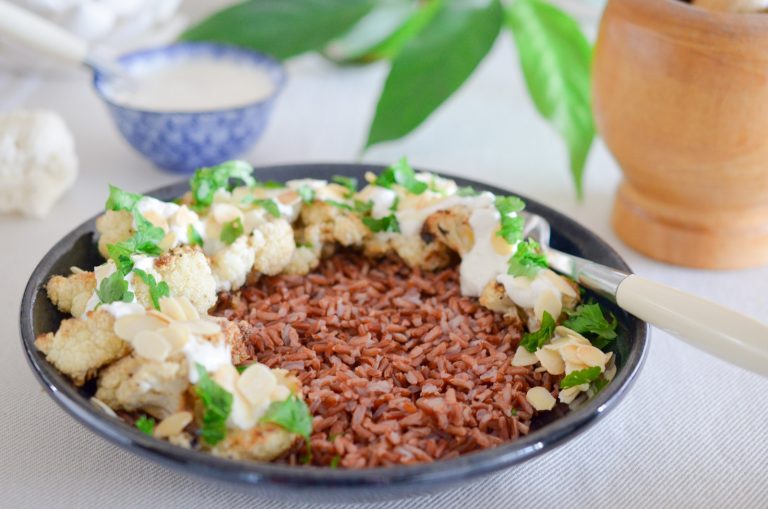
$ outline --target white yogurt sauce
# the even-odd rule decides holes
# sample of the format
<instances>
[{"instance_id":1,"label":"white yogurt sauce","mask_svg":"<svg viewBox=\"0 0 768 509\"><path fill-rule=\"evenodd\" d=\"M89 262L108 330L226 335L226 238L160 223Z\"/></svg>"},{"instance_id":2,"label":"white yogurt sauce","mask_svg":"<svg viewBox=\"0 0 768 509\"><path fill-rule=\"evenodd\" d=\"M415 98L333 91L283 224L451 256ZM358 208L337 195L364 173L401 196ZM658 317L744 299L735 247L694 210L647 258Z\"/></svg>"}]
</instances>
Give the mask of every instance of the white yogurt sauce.
<instances>
[{"instance_id":1,"label":"white yogurt sauce","mask_svg":"<svg viewBox=\"0 0 768 509\"><path fill-rule=\"evenodd\" d=\"M176 62L136 75L135 83L130 86L116 87L109 91L111 100L124 106L148 111L185 112L210 111L238 107L263 100L270 96L274 91L275 86L267 73L260 69L230 61L210 58L196 58Z\"/></svg>"},{"instance_id":2,"label":"white yogurt sauce","mask_svg":"<svg viewBox=\"0 0 768 509\"><path fill-rule=\"evenodd\" d=\"M137 210L146 218L148 214L161 217L167 221L169 231L173 232L175 236L175 241L171 247L175 247L180 244L187 244L190 242L189 235L189 227L190 225L203 237L205 233L205 226L197 214L184 205L180 206L171 202L164 202L149 196L145 196L138 201L136 205ZM137 226L134 219L134 229Z\"/></svg>"},{"instance_id":3,"label":"white yogurt sauce","mask_svg":"<svg viewBox=\"0 0 768 509\"><path fill-rule=\"evenodd\" d=\"M196 384L199 378L197 371L196 364L201 364L209 373L219 370L221 367L231 365L231 350L228 344L224 341L213 343L205 340L194 334L190 334L190 338L184 346L182 350L186 357L188 364L189 381Z\"/></svg>"},{"instance_id":4,"label":"white yogurt sauce","mask_svg":"<svg viewBox=\"0 0 768 509\"><path fill-rule=\"evenodd\" d=\"M433 204L420 208L406 208L397 212L396 214L400 228L402 234L408 236L418 235L426 219L435 212L456 206L463 205L471 209L487 207L494 207L495 196L491 193L485 192L475 196L462 196L454 195L441 199Z\"/></svg>"},{"instance_id":5,"label":"white yogurt sauce","mask_svg":"<svg viewBox=\"0 0 768 509\"><path fill-rule=\"evenodd\" d=\"M493 243L494 238L499 227L500 215L495 207L476 208L470 216L469 223L473 230L474 240L473 248L461 258L460 273L461 291L463 295L476 297L480 295L485 287L500 274L507 272L508 260L512 254L502 254L497 251Z\"/></svg>"}]
</instances>

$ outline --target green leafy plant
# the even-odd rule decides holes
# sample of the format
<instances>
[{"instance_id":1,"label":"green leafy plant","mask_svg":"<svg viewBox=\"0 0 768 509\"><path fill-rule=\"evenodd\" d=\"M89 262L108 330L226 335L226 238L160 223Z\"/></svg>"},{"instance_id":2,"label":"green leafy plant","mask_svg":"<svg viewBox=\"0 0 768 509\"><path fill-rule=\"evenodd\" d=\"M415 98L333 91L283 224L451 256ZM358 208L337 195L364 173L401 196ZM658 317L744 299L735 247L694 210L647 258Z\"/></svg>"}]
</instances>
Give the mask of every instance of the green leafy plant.
<instances>
[{"instance_id":1,"label":"green leafy plant","mask_svg":"<svg viewBox=\"0 0 768 509\"><path fill-rule=\"evenodd\" d=\"M246 0L212 15L182 34L182 39L215 41L247 47L284 59L315 50L339 64L362 64L386 59L391 65L370 126L365 147L401 138L416 129L463 84L489 52L500 34L510 32L514 38L528 91L537 110L556 130L566 143L576 193L581 198L584 168L595 134L590 102L591 46L576 22L564 12L544 0Z\"/></svg>"}]
</instances>

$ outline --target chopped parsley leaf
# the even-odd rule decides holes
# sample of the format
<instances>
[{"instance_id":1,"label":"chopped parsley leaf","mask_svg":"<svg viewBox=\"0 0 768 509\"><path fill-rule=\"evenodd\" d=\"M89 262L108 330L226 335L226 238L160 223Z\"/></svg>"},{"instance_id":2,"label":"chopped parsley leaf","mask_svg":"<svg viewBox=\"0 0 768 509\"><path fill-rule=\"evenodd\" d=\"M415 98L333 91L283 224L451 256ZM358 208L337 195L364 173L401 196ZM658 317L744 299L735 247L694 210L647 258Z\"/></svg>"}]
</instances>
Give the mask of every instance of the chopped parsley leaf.
<instances>
[{"instance_id":1,"label":"chopped parsley leaf","mask_svg":"<svg viewBox=\"0 0 768 509\"><path fill-rule=\"evenodd\" d=\"M276 218L278 218L281 216L279 208L277 204L274 200L267 198L257 198L253 196L247 196L240 202L244 204L249 204L254 206L258 206L263 208L271 215Z\"/></svg>"},{"instance_id":2,"label":"chopped parsley leaf","mask_svg":"<svg viewBox=\"0 0 768 509\"><path fill-rule=\"evenodd\" d=\"M456 195L458 196L463 197L470 197L479 195L480 193L471 186L465 186L458 188Z\"/></svg>"},{"instance_id":3,"label":"chopped parsley leaf","mask_svg":"<svg viewBox=\"0 0 768 509\"><path fill-rule=\"evenodd\" d=\"M159 301L161 297L170 297L170 290L168 285L165 281L157 282L154 276L140 269L134 269L133 272L140 277L143 282L148 286L152 303L156 310L160 310L160 306Z\"/></svg>"},{"instance_id":4,"label":"chopped parsley leaf","mask_svg":"<svg viewBox=\"0 0 768 509\"><path fill-rule=\"evenodd\" d=\"M391 213L391 215L380 218L377 219L369 216L362 218L362 222L373 232L385 232L396 233L400 232L400 229L398 221L395 215Z\"/></svg>"},{"instance_id":5,"label":"chopped parsley leaf","mask_svg":"<svg viewBox=\"0 0 768 509\"><path fill-rule=\"evenodd\" d=\"M510 410L510 416L515 417L518 415L518 411L516 408L512 407Z\"/></svg>"},{"instance_id":6,"label":"chopped parsley leaf","mask_svg":"<svg viewBox=\"0 0 768 509\"><path fill-rule=\"evenodd\" d=\"M311 204L315 199L316 194L314 189L309 186L305 184L301 186L297 189L297 193L300 197L303 203L307 204Z\"/></svg>"},{"instance_id":7,"label":"chopped parsley leaf","mask_svg":"<svg viewBox=\"0 0 768 509\"><path fill-rule=\"evenodd\" d=\"M281 189L286 187L284 183L278 182L273 180L269 180L264 182L256 181L254 182L253 186L265 189Z\"/></svg>"},{"instance_id":8,"label":"chopped parsley leaf","mask_svg":"<svg viewBox=\"0 0 768 509\"><path fill-rule=\"evenodd\" d=\"M308 444L312 429L312 417L305 402L294 394L292 394L285 400L271 403L261 420L263 422L270 422L278 425L290 432L302 436Z\"/></svg>"},{"instance_id":9,"label":"chopped parsley leaf","mask_svg":"<svg viewBox=\"0 0 768 509\"><path fill-rule=\"evenodd\" d=\"M122 243L114 244L107 245L108 256L115 262L118 271L124 276L131 272L134 266L134 262L130 257L134 253Z\"/></svg>"},{"instance_id":10,"label":"chopped parsley leaf","mask_svg":"<svg viewBox=\"0 0 768 509\"><path fill-rule=\"evenodd\" d=\"M386 169L379 175L373 183L378 186L391 189L396 184L401 186L409 192L413 194L419 195L425 192L428 188L428 184L417 179L415 172L404 156L397 162Z\"/></svg>"},{"instance_id":11,"label":"chopped parsley leaf","mask_svg":"<svg viewBox=\"0 0 768 509\"><path fill-rule=\"evenodd\" d=\"M141 253L153 256L161 255L162 251L159 244L165 236L165 232L162 228L155 226L142 215L138 210L133 209L133 217L136 231L133 236L129 239L120 243L124 249L130 250L134 253Z\"/></svg>"},{"instance_id":12,"label":"chopped parsley leaf","mask_svg":"<svg viewBox=\"0 0 768 509\"><path fill-rule=\"evenodd\" d=\"M303 248L313 249L314 247L314 245L310 242L299 242L295 244L297 248L300 248L305 247Z\"/></svg>"},{"instance_id":13,"label":"chopped parsley leaf","mask_svg":"<svg viewBox=\"0 0 768 509\"><path fill-rule=\"evenodd\" d=\"M337 208L343 209L344 210L351 211L354 209L351 205L333 200L326 200L325 203L326 203Z\"/></svg>"},{"instance_id":14,"label":"chopped parsley leaf","mask_svg":"<svg viewBox=\"0 0 768 509\"><path fill-rule=\"evenodd\" d=\"M601 373L601 368L598 366L593 366L585 369L574 371L564 377L560 382L560 389L562 390L577 386L597 380Z\"/></svg>"},{"instance_id":15,"label":"chopped parsley leaf","mask_svg":"<svg viewBox=\"0 0 768 509\"><path fill-rule=\"evenodd\" d=\"M618 324L616 317L609 314L612 319L610 322L606 319L605 315L600 305L597 302L578 306L575 311L566 311L569 317L562 325L588 337L594 346L601 349L604 348L617 337L616 329Z\"/></svg>"},{"instance_id":16,"label":"chopped parsley leaf","mask_svg":"<svg viewBox=\"0 0 768 509\"><path fill-rule=\"evenodd\" d=\"M131 302L135 299L133 292L129 291L129 285L120 271L116 271L108 277L103 279L96 292L101 304L109 304L115 302Z\"/></svg>"},{"instance_id":17,"label":"chopped parsley leaf","mask_svg":"<svg viewBox=\"0 0 768 509\"><path fill-rule=\"evenodd\" d=\"M354 212L361 215L365 214L371 211L373 207L373 203L370 199L369 201L354 200L353 205L333 200L326 200L325 203L341 209L347 211Z\"/></svg>"},{"instance_id":18,"label":"chopped parsley leaf","mask_svg":"<svg viewBox=\"0 0 768 509\"><path fill-rule=\"evenodd\" d=\"M136 428L147 435L152 436L154 432L155 424L156 424L155 419L151 417L147 417L146 415L143 415L135 421Z\"/></svg>"},{"instance_id":19,"label":"chopped parsley leaf","mask_svg":"<svg viewBox=\"0 0 768 509\"><path fill-rule=\"evenodd\" d=\"M508 261L508 274L519 276L533 277L542 269L548 267L547 259L538 243L532 239L519 242L515 253Z\"/></svg>"},{"instance_id":20,"label":"chopped parsley leaf","mask_svg":"<svg viewBox=\"0 0 768 509\"><path fill-rule=\"evenodd\" d=\"M193 225L188 225L187 234L188 240L190 245L194 246L195 245L202 247L204 246L204 241L202 237L199 232L195 229Z\"/></svg>"},{"instance_id":21,"label":"chopped parsley leaf","mask_svg":"<svg viewBox=\"0 0 768 509\"><path fill-rule=\"evenodd\" d=\"M540 328L536 331L524 334L520 344L527 350L532 353L540 348L553 336L556 325L555 321L549 312L544 311Z\"/></svg>"},{"instance_id":22,"label":"chopped parsley leaf","mask_svg":"<svg viewBox=\"0 0 768 509\"><path fill-rule=\"evenodd\" d=\"M202 402L204 407L203 422L200 430L200 434L204 441L210 445L215 445L226 437L226 421L232 409L233 396L231 394L210 378L205 367L198 363L195 364L199 379L195 388L195 392Z\"/></svg>"},{"instance_id":23,"label":"chopped parsley leaf","mask_svg":"<svg viewBox=\"0 0 768 509\"><path fill-rule=\"evenodd\" d=\"M108 210L118 211L123 210L130 211L134 208L136 204L143 196L139 194L131 193L120 189L113 185L109 185L109 196L104 208Z\"/></svg>"},{"instance_id":24,"label":"chopped parsley leaf","mask_svg":"<svg viewBox=\"0 0 768 509\"><path fill-rule=\"evenodd\" d=\"M500 214L500 228L496 235L501 237L509 244L514 244L522 239L524 223L524 219L518 215L510 216L510 214L519 212L524 209L525 204L520 198L513 196L497 196L495 199L495 206Z\"/></svg>"},{"instance_id":25,"label":"chopped parsley leaf","mask_svg":"<svg viewBox=\"0 0 768 509\"><path fill-rule=\"evenodd\" d=\"M607 379L602 376L595 380L592 385L593 391L595 395L599 393L609 382Z\"/></svg>"},{"instance_id":26,"label":"chopped parsley leaf","mask_svg":"<svg viewBox=\"0 0 768 509\"><path fill-rule=\"evenodd\" d=\"M226 244L230 245L236 241L244 232L244 227L241 219L238 217L232 221L223 225L220 235L220 240Z\"/></svg>"},{"instance_id":27,"label":"chopped parsley leaf","mask_svg":"<svg viewBox=\"0 0 768 509\"><path fill-rule=\"evenodd\" d=\"M220 189L230 189L230 180L236 179L247 185L254 185L256 182L252 176L252 166L245 161L229 161L218 165L197 170L190 180L190 186L192 193L194 204L199 208L211 205L215 192Z\"/></svg>"},{"instance_id":28,"label":"chopped parsley leaf","mask_svg":"<svg viewBox=\"0 0 768 509\"><path fill-rule=\"evenodd\" d=\"M357 178L335 175L331 178L332 182L333 182L342 186L348 190L344 196L346 198L351 198L357 190L358 182Z\"/></svg>"},{"instance_id":29,"label":"chopped parsley leaf","mask_svg":"<svg viewBox=\"0 0 768 509\"><path fill-rule=\"evenodd\" d=\"M339 465L341 460L341 455L337 454L331 459L330 464L329 463L330 468L334 469L338 468Z\"/></svg>"},{"instance_id":30,"label":"chopped parsley leaf","mask_svg":"<svg viewBox=\"0 0 768 509\"><path fill-rule=\"evenodd\" d=\"M400 196L396 195L394 199L392 204L389 209L392 212L397 212L399 208L400 200ZM372 202L368 202L371 203L372 205Z\"/></svg>"}]
</instances>

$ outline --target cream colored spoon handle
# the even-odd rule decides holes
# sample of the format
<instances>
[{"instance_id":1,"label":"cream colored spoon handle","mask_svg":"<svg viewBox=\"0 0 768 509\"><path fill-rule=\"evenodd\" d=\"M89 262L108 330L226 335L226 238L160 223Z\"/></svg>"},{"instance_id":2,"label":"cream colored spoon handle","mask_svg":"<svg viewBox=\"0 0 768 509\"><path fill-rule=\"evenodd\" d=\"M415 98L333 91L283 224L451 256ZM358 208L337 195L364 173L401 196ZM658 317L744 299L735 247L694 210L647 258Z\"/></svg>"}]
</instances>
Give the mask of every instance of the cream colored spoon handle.
<instances>
[{"instance_id":1,"label":"cream colored spoon handle","mask_svg":"<svg viewBox=\"0 0 768 509\"><path fill-rule=\"evenodd\" d=\"M0 0L0 33L38 51L45 53L62 60L77 64L85 63L88 53L88 44L83 40L64 30L47 20L18 7L7 1Z\"/></svg>"},{"instance_id":2,"label":"cream colored spoon handle","mask_svg":"<svg viewBox=\"0 0 768 509\"><path fill-rule=\"evenodd\" d=\"M733 364L764 376L768 376L768 326L740 313L704 299L635 275L629 275L619 285L616 294L616 301L619 306L639 318L664 330L696 347Z\"/></svg>"}]
</instances>

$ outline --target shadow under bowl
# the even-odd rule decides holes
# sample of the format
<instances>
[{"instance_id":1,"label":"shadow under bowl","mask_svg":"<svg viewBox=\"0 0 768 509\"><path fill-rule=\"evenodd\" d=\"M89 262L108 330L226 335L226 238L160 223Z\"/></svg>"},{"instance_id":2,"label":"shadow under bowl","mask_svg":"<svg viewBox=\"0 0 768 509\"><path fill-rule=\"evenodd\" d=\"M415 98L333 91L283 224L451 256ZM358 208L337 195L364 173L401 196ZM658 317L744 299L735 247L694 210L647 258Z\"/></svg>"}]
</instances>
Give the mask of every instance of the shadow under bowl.
<instances>
[{"instance_id":1,"label":"shadow under bowl","mask_svg":"<svg viewBox=\"0 0 768 509\"><path fill-rule=\"evenodd\" d=\"M284 86L286 79L282 64L267 55L237 47L210 43L186 42L129 53L119 58L118 63L132 75L140 75L185 61L196 59L212 59L216 61L225 61L264 72L273 86L269 96L237 107L199 111L150 111L126 106L115 100L112 80L102 72L95 71L93 81L94 90L106 104L119 131L132 147L162 169L178 173L190 173L201 167L211 166L243 155L255 144L265 129L275 100Z\"/></svg>"},{"instance_id":2,"label":"shadow under bowl","mask_svg":"<svg viewBox=\"0 0 768 509\"><path fill-rule=\"evenodd\" d=\"M621 401L638 375L648 348L648 329L646 324L608 302L601 301L617 318L619 336L612 346L618 366L616 377L590 401L562 416L546 415L536 421L529 434L496 447L466 454L456 458L420 464L353 470L228 460L201 451L185 449L147 436L123 421L109 416L90 403L93 387L78 388L52 366L34 346L34 339L39 334L57 329L64 317L47 298L44 285L53 274L68 274L72 265L88 270L103 262L95 244L95 216L66 235L46 254L29 279L21 305L20 325L23 347L28 361L38 380L57 403L90 430L127 450L180 472L213 481L263 497L284 501L345 503L409 497L445 490L520 464L576 438ZM522 197L527 202L527 209L546 218L552 226L552 247L628 272L630 268L615 251L595 234L571 219L535 201ZM382 172L383 166L355 164L299 164L258 168L253 175L261 181L307 178L329 179L334 175L346 175L363 180L365 172ZM158 189L147 194L163 200L173 200L188 191L188 184L184 182ZM509 191L466 179L452 177L460 185L507 195Z\"/></svg>"}]
</instances>

